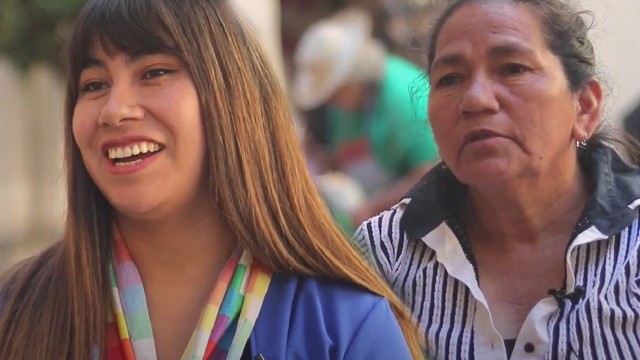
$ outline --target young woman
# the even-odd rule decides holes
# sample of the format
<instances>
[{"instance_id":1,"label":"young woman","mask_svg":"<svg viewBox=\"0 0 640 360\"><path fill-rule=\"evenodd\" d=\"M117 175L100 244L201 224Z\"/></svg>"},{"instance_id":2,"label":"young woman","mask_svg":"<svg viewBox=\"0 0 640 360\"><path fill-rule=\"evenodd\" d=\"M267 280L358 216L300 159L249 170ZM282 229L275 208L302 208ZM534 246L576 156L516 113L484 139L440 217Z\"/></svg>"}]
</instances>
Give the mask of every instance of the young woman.
<instances>
[{"instance_id":1,"label":"young woman","mask_svg":"<svg viewBox=\"0 0 640 360\"><path fill-rule=\"evenodd\" d=\"M284 359L408 359L422 356L410 316L384 283L363 262L333 222L306 171L283 93L264 55L225 1L197 0L91 0L80 15L70 43L66 127L66 158L68 181L68 211L64 240L17 267L2 282L0 296L0 359L236 359L243 358Z\"/></svg>"}]
</instances>

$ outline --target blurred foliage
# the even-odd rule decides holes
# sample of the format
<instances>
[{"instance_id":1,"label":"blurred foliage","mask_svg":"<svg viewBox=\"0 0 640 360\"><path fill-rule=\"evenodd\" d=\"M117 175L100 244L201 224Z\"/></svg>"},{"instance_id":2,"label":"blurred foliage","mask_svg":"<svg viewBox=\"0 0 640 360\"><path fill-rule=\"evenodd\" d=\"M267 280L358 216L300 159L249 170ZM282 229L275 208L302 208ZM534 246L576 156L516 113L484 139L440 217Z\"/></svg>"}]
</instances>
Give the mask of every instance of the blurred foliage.
<instances>
[{"instance_id":1,"label":"blurred foliage","mask_svg":"<svg viewBox=\"0 0 640 360\"><path fill-rule=\"evenodd\" d=\"M61 70L65 63L64 47L70 35L74 21L86 0L0 0L0 53L10 59L18 68L25 69L37 62L45 62Z\"/></svg>"}]
</instances>

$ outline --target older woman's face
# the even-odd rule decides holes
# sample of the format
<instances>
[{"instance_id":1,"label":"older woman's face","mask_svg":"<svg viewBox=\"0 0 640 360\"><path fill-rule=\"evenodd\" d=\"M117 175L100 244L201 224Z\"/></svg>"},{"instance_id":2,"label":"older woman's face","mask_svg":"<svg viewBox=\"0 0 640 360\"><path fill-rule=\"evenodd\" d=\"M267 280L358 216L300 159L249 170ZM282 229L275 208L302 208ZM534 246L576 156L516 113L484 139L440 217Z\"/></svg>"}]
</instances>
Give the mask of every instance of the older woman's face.
<instances>
[{"instance_id":1,"label":"older woman's face","mask_svg":"<svg viewBox=\"0 0 640 360\"><path fill-rule=\"evenodd\" d=\"M567 161L575 161L575 148L572 131L578 112L578 104L570 90L560 60L547 48L538 15L525 5L503 2L472 2L461 7L446 21L437 40L435 55L430 74L431 88L429 103L429 119L443 159L459 180L469 185L496 184L524 177L542 177L566 167Z\"/></svg>"}]
</instances>

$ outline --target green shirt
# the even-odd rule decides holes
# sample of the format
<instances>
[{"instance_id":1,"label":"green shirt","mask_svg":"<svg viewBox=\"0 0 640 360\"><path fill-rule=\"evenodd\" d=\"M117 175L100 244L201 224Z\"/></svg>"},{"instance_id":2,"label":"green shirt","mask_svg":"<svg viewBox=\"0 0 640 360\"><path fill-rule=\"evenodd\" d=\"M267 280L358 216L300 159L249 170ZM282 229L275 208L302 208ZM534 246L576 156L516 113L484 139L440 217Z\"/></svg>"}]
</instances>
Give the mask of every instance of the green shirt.
<instances>
[{"instance_id":1,"label":"green shirt","mask_svg":"<svg viewBox=\"0 0 640 360\"><path fill-rule=\"evenodd\" d=\"M348 113L333 107L328 108L330 145L336 154L341 146L366 137L371 154L377 163L395 179L402 177L418 167L437 159L438 153L426 115L426 108L429 89L427 80L420 68L397 56L387 55L384 74L378 87L378 93L372 106L362 114Z\"/></svg>"}]
</instances>

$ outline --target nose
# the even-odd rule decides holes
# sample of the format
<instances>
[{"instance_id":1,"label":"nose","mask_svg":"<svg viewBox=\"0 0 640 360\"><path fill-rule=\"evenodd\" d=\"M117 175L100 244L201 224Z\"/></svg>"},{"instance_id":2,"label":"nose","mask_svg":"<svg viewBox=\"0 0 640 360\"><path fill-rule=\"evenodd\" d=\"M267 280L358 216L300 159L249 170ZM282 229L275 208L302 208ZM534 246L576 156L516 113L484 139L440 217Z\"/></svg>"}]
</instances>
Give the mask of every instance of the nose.
<instances>
[{"instance_id":1,"label":"nose","mask_svg":"<svg viewBox=\"0 0 640 360\"><path fill-rule=\"evenodd\" d=\"M485 77L477 76L472 79L465 91L459 106L459 113L465 117L480 113L496 113L499 109L499 104L491 81Z\"/></svg>"},{"instance_id":2,"label":"nose","mask_svg":"<svg viewBox=\"0 0 640 360\"><path fill-rule=\"evenodd\" d=\"M136 95L135 89L131 85L123 84L112 84L108 91L109 91L107 100L102 109L99 119L99 124L105 126L110 126L117 127L121 126L128 121L137 120L143 120L145 112Z\"/></svg>"}]
</instances>

